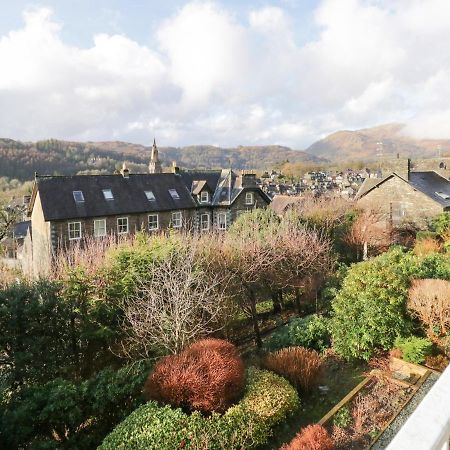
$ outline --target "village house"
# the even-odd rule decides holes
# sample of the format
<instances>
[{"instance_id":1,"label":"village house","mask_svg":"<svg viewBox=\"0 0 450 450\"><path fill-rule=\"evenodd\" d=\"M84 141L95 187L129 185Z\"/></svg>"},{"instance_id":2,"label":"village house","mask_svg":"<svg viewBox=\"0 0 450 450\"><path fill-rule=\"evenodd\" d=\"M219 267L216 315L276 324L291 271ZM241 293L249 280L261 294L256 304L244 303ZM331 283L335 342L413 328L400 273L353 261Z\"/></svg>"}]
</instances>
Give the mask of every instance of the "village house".
<instances>
[{"instance_id":1,"label":"village house","mask_svg":"<svg viewBox=\"0 0 450 450\"><path fill-rule=\"evenodd\" d=\"M411 171L411 160L399 158L390 162L391 170L385 173L382 178L366 178L356 196L357 204L365 208L376 208L386 220L387 225L396 228L408 224L418 228L425 228L431 218L445 211L450 211L450 181L434 171Z\"/></svg>"},{"instance_id":2,"label":"village house","mask_svg":"<svg viewBox=\"0 0 450 450\"><path fill-rule=\"evenodd\" d=\"M163 173L157 147L154 141L148 174L131 174L125 164L119 174L102 175L48 176L36 175L28 211L31 222L22 250L23 271L36 275L48 271L54 254L60 249L64 249L89 237L100 238L111 235L126 236L141 231L153 233L171 229L193 231L226 231L242 212L265 207L270 203L270 198L257 186L255 174L249 171L235 172L231 170L196 172L181 172L174 163L171 173Z\"/></svg>"}]
</instances>

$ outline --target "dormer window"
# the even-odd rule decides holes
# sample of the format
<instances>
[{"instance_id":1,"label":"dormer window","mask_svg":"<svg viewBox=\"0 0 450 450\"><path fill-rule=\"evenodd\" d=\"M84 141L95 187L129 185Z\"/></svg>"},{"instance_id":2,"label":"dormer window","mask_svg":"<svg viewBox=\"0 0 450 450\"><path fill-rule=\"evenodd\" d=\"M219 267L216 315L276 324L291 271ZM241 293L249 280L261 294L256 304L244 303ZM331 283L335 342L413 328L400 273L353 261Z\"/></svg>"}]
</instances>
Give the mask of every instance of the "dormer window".
<instances>
[{"instance_id":1,"label":"dormer window","mask_svg":"<svg viewBox=\"0 0 450 450\"><path fill-rule=\"evenodd\" d=\"M200 202L203 203L208 203L209 201L209 193L206 191L202 191L200 194Z\"/></svg>"},{"instance_id":2,"label":"dormer window","mask_svg":"<svg viewBox=\"0 0 450 450\"><path fill-rule=\"evenodd\" d=\"M82 191L73 191L73 197L76 203L84 203L84 196Z\"/></svg>"},{"instance_id":3,"label":"dormer window","mask_svg":"<svg viewBox=\"0 0 450 450\"><path fill-rule=\"evenodd\" d=\"M169 189L168 191L171 196L174 200L176 200L180 199L180 197L177 191L175 190L177 189Z\"/></svg>"},{"instance_id":4,"label":"dormer window","mask_svg":"<svg viewBox=\"0 0 450 450\"><path fill-rule=\"evenodd\" d=\"M253 205L254 203L254 193L252 192L247 192L245 198L245 204L248 205Z\"/></svg>"},{"instance_id":5,"label":"dormer window","mask_svg":"<svg viewBox=\"0 0 450 450\"><path fill-rule=\"evenodd\" d=\"M145 195L146 195L148 201L155 201L156 199L154 194L153 191L145 191Z\"/></svg>"},{"instance_id":6,"label":"dormer window","mask_svg":"<svg viewBox=\"0 0 450 450\"><path fill-rule=\"evenodd\" d=\"M104 189L102 190L105 200L114 200L114 198L111 189Z\"/></svg>"}]
</instances>

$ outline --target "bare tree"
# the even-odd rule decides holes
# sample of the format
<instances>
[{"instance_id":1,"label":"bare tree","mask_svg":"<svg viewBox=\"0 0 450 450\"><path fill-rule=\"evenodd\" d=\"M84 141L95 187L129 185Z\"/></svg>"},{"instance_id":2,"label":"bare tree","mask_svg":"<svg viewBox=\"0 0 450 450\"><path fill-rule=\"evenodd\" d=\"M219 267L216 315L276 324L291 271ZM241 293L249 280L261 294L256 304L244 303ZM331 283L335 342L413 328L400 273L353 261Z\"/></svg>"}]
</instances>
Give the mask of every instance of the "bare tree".
<instances>
[{"instance_id":1,"label":"bare tree","mask_svg":"<svg viewBox=\"0 0 450 450\"><path fill-rule=\"evenodd\" d=\"M375 207L370 209L365 209L359 213L345 237L347 244L355 249L357 258L365 260L368 258L368 254L369 248L374 248L379 250L388 247L391 242L391 229L388 225L384 214L380 208Z\"/></svg>"},{"instance_id":2,"label":"bare tree","mask_svg":"<svg viewBox=\"0 0 450 450\"><path fill-rule=\"evenodd\" d=\"M450 347L450 342L447 340L450 333L450 282L445 280L433 279L424 279L422 280L414 280L409 291L409 296L407 306L412 312L425 326L428 337L433 341L448 351Z\"/></svg>"},{"instance_id":3,"label":"bare tree","mask_svg":"<svg viewBox=\"0 0 450 450\"><path fill-rule=\"evenodd\" d=\"M283 221L277 232L273 242L273 251L279 253L278 264L275 270L270 271L268 277L272 284L277 286L281 289L294 289L297 309L300 310L300 290L303 289L326 276L332 268L334 261L331 250L331 241L327 238L325 234L314 230L309 230L297 225L292 220Z\"/></svg>"},{"instance_id":4,"label":"bare tree","mask_svg":"<svg viewBox=\"0 0 450 450\"><path fill-rule=\"evenodd\" d=\"M218 330L223 327L223 316L227 308L226 281L222 276L210 269L210 263L199 249L200 240L193 238L190 246L170 252L150 266L144 279L138 281L137 292L125 300L124 309L127 323L126 328L128 338L125 345L128 353L137 352L146 358L155 348L161 348L170 353L175 354L194 340Z\"/></svg>"}]
</instances>

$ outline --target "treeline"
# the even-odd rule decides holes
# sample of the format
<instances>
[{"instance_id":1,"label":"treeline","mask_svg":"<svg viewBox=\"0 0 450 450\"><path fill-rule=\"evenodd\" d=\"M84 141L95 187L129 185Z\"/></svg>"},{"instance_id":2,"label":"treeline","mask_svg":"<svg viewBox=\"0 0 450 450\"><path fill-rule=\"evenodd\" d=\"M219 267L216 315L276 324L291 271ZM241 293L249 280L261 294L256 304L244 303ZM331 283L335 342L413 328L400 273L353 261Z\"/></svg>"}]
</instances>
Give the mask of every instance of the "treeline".
<instances>
[{"instance_id":1,"label":"treeline","mask_svg":"<svg viewBox=\"0 0 450 450\"><path fill-rule=\"evenodd\" d=\"M145 172L150 157L151 147L121 142L105 142L87 143L71 142L52 139L35 142L22 142L9 139L0 139L0 176L6 176L24 181L32 179L35 172L42 174L53 174L70 175L80 173L112 173L126 161L132 165L131 169L137 172ZM299 162L304 161L324 161L300 151L295 151L286 147L278 146L245 147L231 148L222 148L211 146L190 146L181 148L165 147L160 147L160 157L163 161L165 166L169 167L174 160L182 168L212 169L233 167L240 169L261 169L272 168L275 164L285 161Z\"/></svg>"}]
</instances>

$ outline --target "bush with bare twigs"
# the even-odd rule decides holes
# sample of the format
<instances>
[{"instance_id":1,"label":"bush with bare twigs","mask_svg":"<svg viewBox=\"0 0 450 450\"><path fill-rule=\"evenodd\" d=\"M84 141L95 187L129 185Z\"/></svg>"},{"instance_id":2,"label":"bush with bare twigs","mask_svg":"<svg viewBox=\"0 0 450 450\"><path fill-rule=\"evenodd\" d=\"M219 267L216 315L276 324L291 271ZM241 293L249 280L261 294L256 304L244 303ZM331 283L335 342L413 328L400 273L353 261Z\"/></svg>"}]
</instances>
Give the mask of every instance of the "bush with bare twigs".
<instances>
[{"instance_id":1,"label":"bush with bare twigs","mask_svg":"<svg viewBox=\"0 0 450 450\"><path fill-rule=\"evenodd\" d=\"M448 336L450 335L450 281L434 279L425 279L421 280L414 280L409 291L407 306L414 316L418 318L425 327L426 332L429 338L438 345L448 351L450 344Z\"/></svg>"},{"instance_id":2,"label":"bush with bare twigs","mask_svg":"<svg viewBox=\"0 0 450 450\"><path fill-rule=\"evenodd\" d=\"M190 411L198 410L204 413L209 413L213 411L222 413L240 398L243 390L245 378L244 366L236 347L227 341L215 339L205 339L190 345L179 354L164 357L157 364L145 383L144 394L148 400L154 400Z\"/></svg>"},{"instance_id":3,"label":"bush with bare twigs","mask_svg":"<svg viewBox=\"0 0 450 450\"><path fill-rule=\"evenodd\" d=\"M415 254L419 256L423 256L431 254L440 252L442 250L442 246L437 239L432 238L428 236L427 238L421 239L416 240L413 250Z\"/></svg>"},{"instance_id":4,"label":"bush with bare twigs","mask_svg":"<svg viewBox=\"0 0 450 450\"><path fill-rule=\"evenodd\" d=\"M272 353L268 354L263 361L264 367L288 379L298 389L306 392L311 390L319 381L323 364L323 359L318 352L300 347L289 347Z\"/></svg>"},{"instance_id":5,"label":"bush with bare twigs","mask_svg":"<svg viewBox=\"0 0 450 450\"><path fill-rule=\"evenodd\" d=\"M280 450L334 450L334 444L327 430L321 425L316 424L314 425L310 425L302 429L289 444L282 446Z\"/></svg>"}]
</instances>

